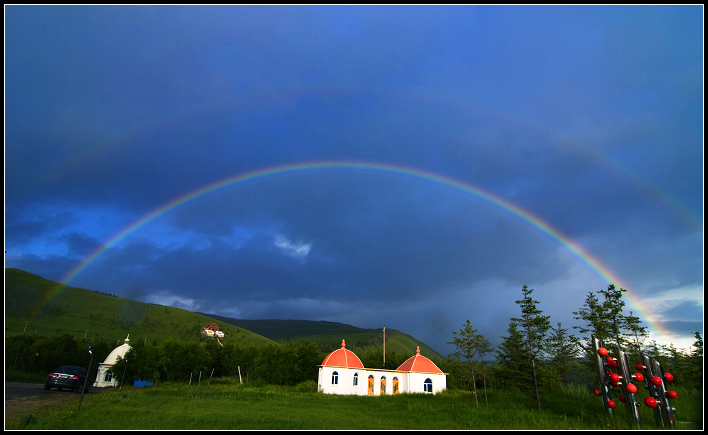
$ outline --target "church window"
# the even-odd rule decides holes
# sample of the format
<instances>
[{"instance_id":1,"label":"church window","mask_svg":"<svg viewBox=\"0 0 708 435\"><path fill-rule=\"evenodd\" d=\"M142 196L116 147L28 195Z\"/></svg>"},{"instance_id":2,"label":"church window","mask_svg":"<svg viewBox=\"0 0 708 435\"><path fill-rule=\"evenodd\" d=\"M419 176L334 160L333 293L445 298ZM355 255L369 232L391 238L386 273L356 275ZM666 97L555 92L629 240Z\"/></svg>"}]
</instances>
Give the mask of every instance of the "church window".
<instances>
[{"instance_id":1,"label":"church window","mask_svg":"<svg viewBox=\"0 0 708 435\"><path fill-rule=\"evenodd\" d=\"M358 386L358 373L355 373L353 376L353 386Z\"/></svg>"},{"instance_id":2,"label":"church window","mask_svg":"<svg viewBox=\"0 0 708 435\"><path fill-rule=\"evenodd\" d=\"M432 393L433 391L432 384L432 380L429 378L427 378L424 382L423 386L424 388L424 392L428 393Z\"/></svg>"},{"instance_id":3,"label":"church window","mask_svg":"<svg viewBox=\"0 0 708 435\"><path fill-rule=\"evenodd\" d=\"M337 385L338 383L338 372L334 371L332 374L332 383L333 385Z\"/></svg>"}]
</instances>

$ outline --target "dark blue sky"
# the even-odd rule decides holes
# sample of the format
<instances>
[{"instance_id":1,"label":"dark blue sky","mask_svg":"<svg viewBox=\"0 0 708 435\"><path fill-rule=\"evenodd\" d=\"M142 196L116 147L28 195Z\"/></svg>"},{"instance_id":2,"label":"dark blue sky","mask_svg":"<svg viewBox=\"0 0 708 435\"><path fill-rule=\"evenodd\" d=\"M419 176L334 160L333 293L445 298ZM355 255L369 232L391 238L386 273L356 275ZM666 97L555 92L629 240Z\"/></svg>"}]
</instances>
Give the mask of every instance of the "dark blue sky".
<instances>
[{"instance_id":1,"label":"dark blue sky","mask_svg":"<svg viewBox=\"0 0 708 435\"><path fill-rule=\"evenodd\" d=\"M592 257L631 291L627 309L670 333L651 337L687 349L696 330L703 330L703 6L347 6L69 6L5 6L5 267L18 267L49 279L130 298L234 317L327 320L374 328L386 327L407 331L446 355L451 349L445 344L467 319L496 345L515 315L524 283L534 290L543 312L569 329L587 294L607 287L609 279L586 261ZM111 244L114 237L150 213L195 190L229 178L280 166L334 161L353 163L351 168L288 171L234 183L172 208ZM587 252L585 260L524 218L470 191L475 189L516 206ZM466 190L400 172L358 168L362 162L435 174L472 189ZM109 248L74 275L70 273L107 243Z\"/></svg>"}]
</instances>

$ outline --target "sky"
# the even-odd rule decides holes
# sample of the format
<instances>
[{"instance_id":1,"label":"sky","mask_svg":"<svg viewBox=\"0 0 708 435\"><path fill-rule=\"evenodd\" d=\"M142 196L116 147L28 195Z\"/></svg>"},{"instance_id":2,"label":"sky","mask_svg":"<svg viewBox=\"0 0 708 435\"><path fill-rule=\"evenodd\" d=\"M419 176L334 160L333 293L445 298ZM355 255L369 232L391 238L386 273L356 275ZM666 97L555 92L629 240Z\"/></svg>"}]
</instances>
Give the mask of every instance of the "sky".
<instances>
[{"instance_id":1,"label":"sky","mask_svg":"<svg viewBox=\"0 0 708 435\"><path fill-rule=\"evenodd\" d=\"M577 335L575 315L587 297L613 283L625 289L626 314L638 315L656 341L689 350L696 331L703 332L703 6L29 6L5 5L5 267L22 269L51 280L131 299L243 319L296 319L338 321L360 327L396 329L412 335L444 355L455 350L448 344L467 319L496 346L514 317L519 317L522 286L527 285L545 316Z\"/></svg>"}]
</instances>

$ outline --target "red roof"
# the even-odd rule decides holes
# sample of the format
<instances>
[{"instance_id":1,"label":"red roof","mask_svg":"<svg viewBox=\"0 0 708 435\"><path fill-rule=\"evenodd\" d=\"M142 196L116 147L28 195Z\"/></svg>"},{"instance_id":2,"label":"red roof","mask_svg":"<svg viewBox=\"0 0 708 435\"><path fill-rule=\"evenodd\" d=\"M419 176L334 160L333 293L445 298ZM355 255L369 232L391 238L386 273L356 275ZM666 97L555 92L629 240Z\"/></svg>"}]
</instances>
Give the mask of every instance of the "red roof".
<instances>
[{"instance_id":1,"label":"red roof","mask_svg":"<svg viewBox=\"0 0 708 435\"><path fill-rule=\"evenodd\" d=\"M398 371L414 372L433 373L443 373L432 361L425 357L420 354L420 349L418 345L416 355L411 357L398 367Z\"/></svg>"},{"instance_id":2,"label":"red roof","mask_svg":"<svg viewBox=\"0 0 708 435\"><path fill-rule=\"evenodd\" d=\"M364 368L362 363L358 357L353 352L346 349L344 340L342 340L342 347L339 349L329 354L323 361L321 365L324 366L329 366L353 368Z\"/></svg>"}]
</instances>

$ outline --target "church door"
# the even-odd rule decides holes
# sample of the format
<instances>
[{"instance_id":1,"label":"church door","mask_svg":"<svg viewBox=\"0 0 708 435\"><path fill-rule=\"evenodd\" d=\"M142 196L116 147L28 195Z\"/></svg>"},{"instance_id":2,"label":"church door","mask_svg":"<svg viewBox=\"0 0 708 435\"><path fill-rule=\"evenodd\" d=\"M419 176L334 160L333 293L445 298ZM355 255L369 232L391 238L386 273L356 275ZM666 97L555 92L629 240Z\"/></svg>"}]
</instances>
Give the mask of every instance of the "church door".
<instances>
[{"instance_id":1,"label":"church door","mask_svg":"<svg viewBox=\"0 0 708 435\"><path fill-rule=\"evenodd\" d=\"M395 395L399 393L399 381L397 377L394 377L393 380L393 395Z\"/></svg>"},{"instance_id":2,"label":"church door","mask_svg":"<svg viewBox=\"0 0 708 435\"><path fill-rule=\"evenodd\" d=\"M373 375L370 375L368 378L368 387L367 394L370 395L374 395L374 379Z\"/></svg>"},{"instance_id":3,"label":"church door","mask_svg":"<svg viewBox=\"0 0 708 435\"><path fill-rule=\"evenodd\" d=\"M384 377L382 377L380 383L380 393L381 395L385 395L386 393L386 378Z\"/></svg>"}]
</instances>

